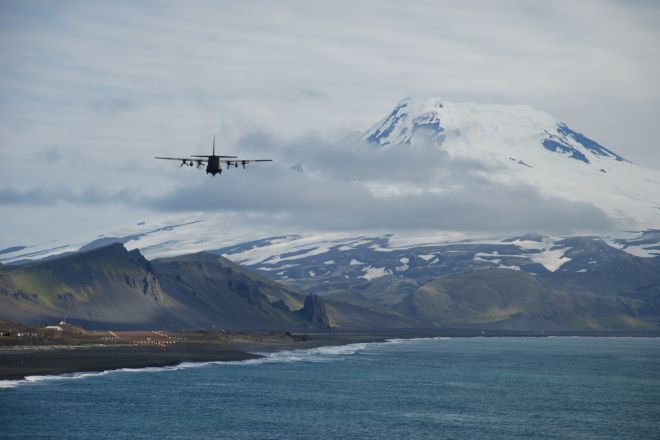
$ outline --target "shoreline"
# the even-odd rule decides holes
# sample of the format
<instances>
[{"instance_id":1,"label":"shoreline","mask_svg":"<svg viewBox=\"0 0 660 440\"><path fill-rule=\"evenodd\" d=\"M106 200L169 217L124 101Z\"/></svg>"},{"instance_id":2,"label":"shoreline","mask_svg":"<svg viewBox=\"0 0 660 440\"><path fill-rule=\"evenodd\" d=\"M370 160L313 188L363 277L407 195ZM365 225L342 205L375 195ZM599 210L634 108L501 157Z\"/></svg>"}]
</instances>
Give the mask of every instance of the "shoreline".
<instances>
[{"instance_id":1,"label":"shoreline","mask_svg":"<svg viewBox=\"0 0 660 440\"><path fill-rule=\"evenodd\" d=\"M54 376L78 373L96 373L127 368L132 369L170 367L189 362L199 363L210 362L232 362L263 358L264 356L254 352L269 353L281 351L345 345L355 343L384 342L388 339L378 335L321 335L303 338L293 337L289 339L264 340L257 336L212 343L198 343L182 344L165 348L153 346L143 346L112 344L106 345L47 345L3 347L0 351L0 381L20 381L32 376Z\"/></svg>"},{"instance_id":2,"label":"shoreline","mask_svg":"<svg viewBox=\"0 0 660 440\"><path fill-rule=\"evenodd\" d=\"M7 380L12 381L23 380L31 376L54 376L66 374L99 372L131 368L163 367L172 366L187 362L239 361L260 358L261 356L226 347L203 346L197 347L180 347L169 349L164 349L152 347L107 346L101 347L70 348L47 350L3 350L0 354L0 381Z\"/></svg>"},{"instance_id":3,"label":"shoreline","mask_svg":"<svg viewBox=\"0 0 660 440\"><path fill-rule=\"evenodd\" d=\"M241 338L227 340L219 343L190 343L164 348L152 346L118 345L119 344L14 346L0 348L0 381L23 381L32 376L58 376L70 374L98 373L124 369L132 369L174 367L184 363L225 362L232 362L263 358L264 356L256 353L271 353L283 351L347 345L357 343L385 342L392 339L405 339L447 337L611 337L658 337L658 334L593 333L587 334L579 332L566 333L499 332L431 331L376 332L323 332L294 335L288 339L265 339L259 334L243 334Z\"/></svg>"}]
</instances>

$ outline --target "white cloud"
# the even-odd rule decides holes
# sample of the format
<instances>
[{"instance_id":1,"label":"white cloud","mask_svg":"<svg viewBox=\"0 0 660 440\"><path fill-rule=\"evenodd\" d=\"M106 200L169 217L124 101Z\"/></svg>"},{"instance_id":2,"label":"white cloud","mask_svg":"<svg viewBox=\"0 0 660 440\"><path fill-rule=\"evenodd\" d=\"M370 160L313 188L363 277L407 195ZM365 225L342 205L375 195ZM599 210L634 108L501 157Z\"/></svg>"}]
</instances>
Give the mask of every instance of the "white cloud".
<instances>
[{"instance_id":1,"label":"white cloud","mask_svg":"<svg viewBox=\"0 0 660 440\"><path fill-rule=\"evenodd\" d=\"M62 2L43 4L5 0L0 6L0 53L4 62L0 75L0 187L36 198L41 187L72 203L84 203L85 188L103 188L99 196L132 192L153 200L165 189L203 188L209 190L232 183L206 180L204 173L182 172L152 160L153 155L203 153L209 149L212 134L218 134L223 151L241 154L252 151L241 136L259 130L276 135L278 147L303 156L303 149L290 147L310 132L327 141L337 139L348 129L364 129L376 121L404 96L436 96L453 101L524 103L546 110L633 161L660 168L660 126L656 122L660 108L660 27L660 7L653 2L580 1L541 2L521 1L426 1L408 2L384 1L311 3L303 1L269 2ZM336 160L319 149L307 153L307 161ZM334 181L352 168L329 165ZM378 165L395 176L398 170L383 161ZM28 210L17 206L11 215L28 216ZM251 173L249 178L262 185L265 181ZM119 216L112 207L106 214ZM34 160L38 153L46 160Z\"/></svg>"}]
</instances>

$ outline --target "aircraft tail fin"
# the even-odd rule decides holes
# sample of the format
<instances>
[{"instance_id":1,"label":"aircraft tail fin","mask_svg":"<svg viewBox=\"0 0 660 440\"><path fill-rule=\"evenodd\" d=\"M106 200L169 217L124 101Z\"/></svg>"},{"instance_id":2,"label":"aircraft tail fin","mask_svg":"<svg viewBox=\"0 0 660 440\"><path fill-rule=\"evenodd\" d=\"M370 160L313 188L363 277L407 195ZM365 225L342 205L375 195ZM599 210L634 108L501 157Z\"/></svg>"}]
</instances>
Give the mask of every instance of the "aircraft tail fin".
<instances>
[{"instance_id":1,"label":"aircraft tail fin","mask_svg":"<svg viewBox=\"0 0 660 440\"><path fill-rule=\"evenodd\" d=\"M215 135L213 138L213 154L215 157Z\"/></svg>"}]
</instances>

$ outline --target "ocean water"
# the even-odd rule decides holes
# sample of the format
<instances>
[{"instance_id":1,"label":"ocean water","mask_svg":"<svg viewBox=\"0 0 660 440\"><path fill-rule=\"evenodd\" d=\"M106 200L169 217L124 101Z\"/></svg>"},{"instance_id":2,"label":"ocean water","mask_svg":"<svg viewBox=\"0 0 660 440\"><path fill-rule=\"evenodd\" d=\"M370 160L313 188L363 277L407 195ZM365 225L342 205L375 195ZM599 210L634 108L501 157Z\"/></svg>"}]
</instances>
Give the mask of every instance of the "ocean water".
<instances>
[{"instance_id":1,"label":"ocean water","mask_svg":"<svg viewBox=\"0 0 660 440\"><path fill-rule=\"evenodd\" d=\"M559 337L555 338L442 338L363 344L276 353L264 359L232 363L183 364L177 367L119 371L61 377L33 377L28 381L0 383L0 438L5 439L309 439L660 439L660 339Z\"/></svg>"}]
</instances>

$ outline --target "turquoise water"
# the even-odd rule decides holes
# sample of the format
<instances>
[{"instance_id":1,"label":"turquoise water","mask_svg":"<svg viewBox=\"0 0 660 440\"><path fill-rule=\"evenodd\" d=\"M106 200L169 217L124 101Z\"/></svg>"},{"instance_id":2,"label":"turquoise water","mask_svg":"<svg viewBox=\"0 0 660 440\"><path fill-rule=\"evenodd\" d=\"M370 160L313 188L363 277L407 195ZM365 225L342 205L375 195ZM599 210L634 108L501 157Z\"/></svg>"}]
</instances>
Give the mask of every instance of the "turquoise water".
<instances>
[{"instance_id":1,"label":"turquoise water","mask_svg":"<svg viewBox=\"0 0 660 440\"><path fill-rule=\"evenodd\" d=\"M64 378L32 378L30 383L5 382L0 384L0 438L115 439L296 439L317 438L350 439L368 438L451 439L660 439L660 339L640 338L565 338L462 338L398 341L277 353L262 360L225 364L186 364L173 368L121 371Z\"/></svg>"}]
</instances>

